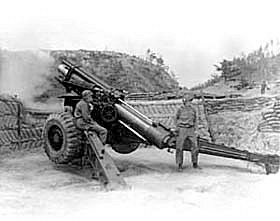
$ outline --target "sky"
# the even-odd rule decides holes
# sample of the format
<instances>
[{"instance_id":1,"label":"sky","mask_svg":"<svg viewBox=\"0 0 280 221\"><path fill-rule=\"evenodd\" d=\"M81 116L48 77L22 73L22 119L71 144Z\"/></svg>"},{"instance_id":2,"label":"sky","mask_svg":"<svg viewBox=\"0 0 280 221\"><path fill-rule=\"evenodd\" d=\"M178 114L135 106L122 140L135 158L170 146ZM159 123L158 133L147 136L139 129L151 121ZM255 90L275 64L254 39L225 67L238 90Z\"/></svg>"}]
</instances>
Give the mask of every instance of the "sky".
<instances>
[{"instance_id":1,"label":"sky","mask_svg":"<svg viewBox=\"0 0 280 221\"><path fill-rule=\"evenodd\" d=\"M181 86L190 87L207 80L214 72L214 64L218 64L222 59L228 59L239 55L243 52L248 53L269 41L280 39L280 9L280 3L268 0L264 1L236 0L232 1L220 0L203 1L199 0L182 1L174 0L162 1L142 0L138 1L130 0L101 1L85 0L74 1L70 0L51 0L41 1L30 0L20 1L10 0L5 2L1 0L0 17L0 48L12 50L39 49L78 49L119 51L138 56L144 56L148 48L162 56L167 64L174 71Z\"/></svg>"}]
</instances>

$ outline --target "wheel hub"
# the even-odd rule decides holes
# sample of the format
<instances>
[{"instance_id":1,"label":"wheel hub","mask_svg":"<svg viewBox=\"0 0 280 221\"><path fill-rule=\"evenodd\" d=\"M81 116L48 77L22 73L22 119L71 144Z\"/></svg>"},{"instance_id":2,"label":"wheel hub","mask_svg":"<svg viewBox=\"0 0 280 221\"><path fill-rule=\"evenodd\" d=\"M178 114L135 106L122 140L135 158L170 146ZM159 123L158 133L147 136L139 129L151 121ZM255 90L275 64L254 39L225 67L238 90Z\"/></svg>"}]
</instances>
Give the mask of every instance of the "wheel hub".
<instances>
[{"instance_id":1,"label":"wheel hub","mask_svg":"<svg viewBox=\"0 0 280 221\"><path fill-rule=\"evenodd\" d=\"M58 151L62 148L63 140L63 134L61 130L58 126L54 125L50 128L48 136L49 142L53 149L57 151Z\"/></svg>"}]
</instances>

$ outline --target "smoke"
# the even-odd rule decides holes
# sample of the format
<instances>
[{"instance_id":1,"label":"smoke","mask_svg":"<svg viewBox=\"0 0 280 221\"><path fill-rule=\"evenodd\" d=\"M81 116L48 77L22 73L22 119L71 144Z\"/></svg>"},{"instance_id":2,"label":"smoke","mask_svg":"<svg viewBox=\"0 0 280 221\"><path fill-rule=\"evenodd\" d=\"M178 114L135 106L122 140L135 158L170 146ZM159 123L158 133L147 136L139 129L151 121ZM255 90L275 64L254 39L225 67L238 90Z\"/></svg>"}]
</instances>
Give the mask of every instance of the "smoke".
<instances>
[{"instance_id":1,"label":"smoke","mask_svg":"<svg viewBox=\"0 0 280 221\"><path fill-rule=\"evenodd\" d=\"M37 107L40 105L34 102L34 98L42 93L49 88L50 84L47 78L51 73L51 68L54 63L54 59L50 56L48 52L40 50L26 51L10 51L2 50L0 55L0 93L12 95L16 95L26 106L31 107Z\"/></svg>"}]
</instances>

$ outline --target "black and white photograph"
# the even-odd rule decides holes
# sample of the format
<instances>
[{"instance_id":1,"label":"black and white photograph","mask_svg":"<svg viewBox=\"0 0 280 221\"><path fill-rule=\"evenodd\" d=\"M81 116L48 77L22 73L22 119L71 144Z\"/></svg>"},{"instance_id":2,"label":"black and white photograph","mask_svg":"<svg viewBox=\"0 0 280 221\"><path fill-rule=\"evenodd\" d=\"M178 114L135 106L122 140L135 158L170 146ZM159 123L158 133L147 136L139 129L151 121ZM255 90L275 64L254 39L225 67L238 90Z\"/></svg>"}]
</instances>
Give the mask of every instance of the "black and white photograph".
<instances>
[{"instance_id":1,"label":"black and white photograph","mask_svg":"<svg viewBox=\"0 0 280 221\"><path fill-rule=\"evenodd\" d=\"M280 178L279 174L280 156L280 3L272 0L260 1L242 0L164 0L79 0L42 1L28 0L1 1L0 9L0 220L141 220L276 220L279 216Z\"/></svg>"}]
</instances>

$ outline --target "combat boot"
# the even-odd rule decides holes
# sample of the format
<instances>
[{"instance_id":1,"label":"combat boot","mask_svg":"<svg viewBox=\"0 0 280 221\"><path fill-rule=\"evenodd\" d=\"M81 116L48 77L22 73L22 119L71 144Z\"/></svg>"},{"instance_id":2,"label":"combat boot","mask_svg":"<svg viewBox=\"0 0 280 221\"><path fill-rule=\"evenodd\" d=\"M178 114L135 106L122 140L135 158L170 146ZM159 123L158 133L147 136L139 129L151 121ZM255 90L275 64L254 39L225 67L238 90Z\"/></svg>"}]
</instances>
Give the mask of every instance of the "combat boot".
<instances>
[{"instance_id":1,"label":"combat boot","mask_svg":"<svg viewBox=\"0 0 280 221\"><path fill-rule=\"evenodd\" d=\"M178 172L182 172L183 171L183 167L182 164L178 164L177 172L178 170Z\"/></svg>"},{"instance_id":2,"label":"combat boot","mask_svg":"<svg viewBox=\"0 0 280 221\"><path fill-rule=\"evenodd\" d=\"M198 169L202 169L199 165L198 167L198 163L196 162L193 163L193 168Z\"/></svg>"}]
</instances>

